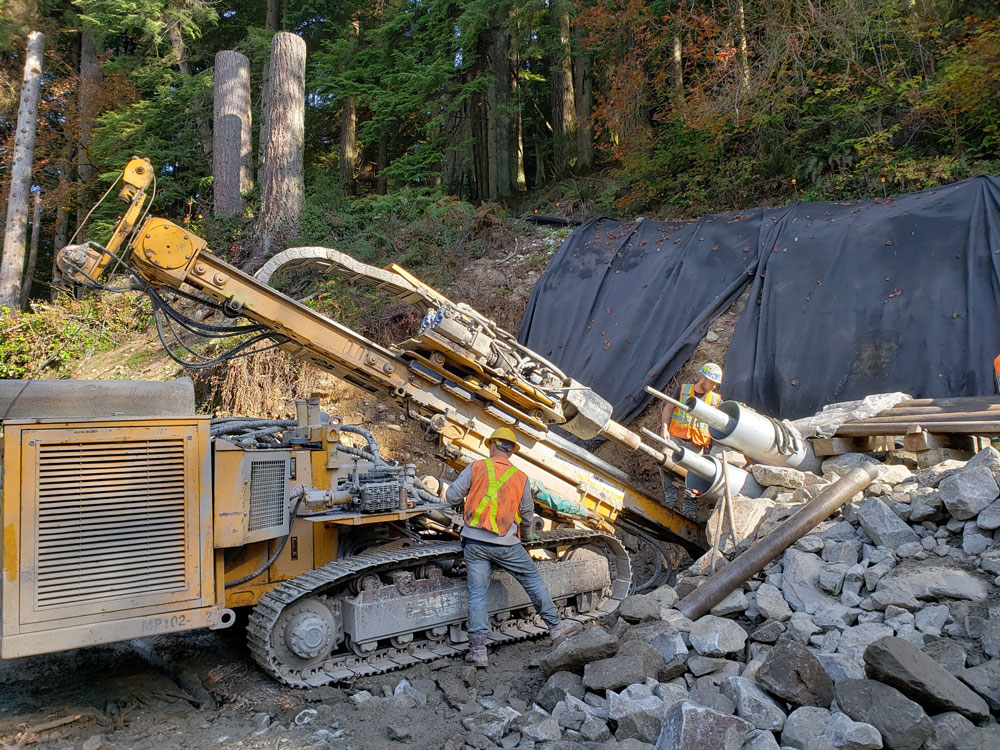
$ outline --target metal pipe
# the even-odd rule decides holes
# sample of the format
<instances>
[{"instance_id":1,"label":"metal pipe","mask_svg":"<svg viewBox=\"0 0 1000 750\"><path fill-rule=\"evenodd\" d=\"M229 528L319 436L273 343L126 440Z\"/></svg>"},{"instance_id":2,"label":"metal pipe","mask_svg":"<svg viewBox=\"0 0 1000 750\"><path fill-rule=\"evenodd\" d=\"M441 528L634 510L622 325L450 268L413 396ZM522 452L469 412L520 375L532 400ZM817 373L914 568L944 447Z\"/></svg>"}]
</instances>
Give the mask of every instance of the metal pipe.
<instances>
[{"instance_id":1,"label":"metal pipe","mask_svg":"<svg viewBox=\"0 0 1000 750\"><path fill-rule=\"evenodd\" d=\"M681 448L672 455L673 461L688 470L685 482L686 488L715 501L722 496L727 484L722 462L718 458L698 454L685 448ZM728 485L732 494L739 494L749 497L758 497L763 493L763 489L749 473L738 467L731 466L728 481Z\"/></svg>"},{"instance_id":2,"label":"metal pipe","mask_svg":"<svg viewBox=\"0 0 1000 750\"><path fill-rule=\"evenodd\" d=\"M902 422L917 423L960 422L969 421L996 421L1000 416L1000 410L964 412L947 412L911 414L906 412L897 414L893 409L865 419L848 421L843 424L850 425L863 424L870 421L875 422L898 423Z\"/></svg>"},{"instance_id":3,"label":"metal pipe","mask_svg":"<svg viewBox=\"0 0 1000 750\"><path fill-rule=\"evenodd\" d=\"M835 436L842 437L888 436L905 435L911 426L921 426L919 419L910 422L898 423L874 422L849 425L841 425L836 431ZM1000 421L991 421L973 422L933 423L932 429L927 432L950 434L985 435L1000 435Z\"/></svg>"},{"instance_id":4,"label":"metal pipe","mask_svg":"<svg viewBox=\"0 0 1000 750\"><path fill-rule=\"evenodd\" d=\"M972 396L970 397L953 397L931 398L912 399L901 401L895 408L903 408L923 406L939 406L943 407L956 406L960 408L969 406L975 403L990 404L1000 404L1000 396Z\"/></svg>"},{"instance_id":5,"label":"metal pipe","mask_svg":"<svg viewBox=\"0 0 1000 750\"><path fill-rule=\"evenodd\" d=\"M808 533L871 483L877 474L877 465L871 464L857 467L824 490L775 529L721 569L679 602L676 607L684 616L692 620L700 618L736 588L762 569L796 541Z\"/></svg>"}]
</instances>

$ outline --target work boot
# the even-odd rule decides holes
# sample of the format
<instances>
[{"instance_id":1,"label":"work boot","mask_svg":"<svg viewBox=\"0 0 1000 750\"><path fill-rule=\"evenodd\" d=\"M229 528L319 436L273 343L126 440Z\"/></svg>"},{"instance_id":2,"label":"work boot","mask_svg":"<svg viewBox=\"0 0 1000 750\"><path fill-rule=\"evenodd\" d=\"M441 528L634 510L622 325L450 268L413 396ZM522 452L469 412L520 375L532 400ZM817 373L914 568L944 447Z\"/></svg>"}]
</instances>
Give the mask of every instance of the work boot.
<instances>
[{"instance_id":1,"label":"work boot","mask_svg":"<svg viewBox=\"0 0 1000 750\"><path fill-rule=\"evenodd\" d=\"M470 647L465 657L464 661L477 667L488 667L488 659L486 647L488 636L484 635L481 636L469 635Z\"/></svg>"},{"instance_id":2,"label":"work boot","mask_svg":"<svg viewBox=\"0 0 1000 750\"><path fill-rule=\"evenodd\" d=\"M582 624L578 622L570 620L561 620L555 625L549 625L549 632L550 638L554 645L559 640L576 632L582 628Z\"/></svg>"}]
</instances>

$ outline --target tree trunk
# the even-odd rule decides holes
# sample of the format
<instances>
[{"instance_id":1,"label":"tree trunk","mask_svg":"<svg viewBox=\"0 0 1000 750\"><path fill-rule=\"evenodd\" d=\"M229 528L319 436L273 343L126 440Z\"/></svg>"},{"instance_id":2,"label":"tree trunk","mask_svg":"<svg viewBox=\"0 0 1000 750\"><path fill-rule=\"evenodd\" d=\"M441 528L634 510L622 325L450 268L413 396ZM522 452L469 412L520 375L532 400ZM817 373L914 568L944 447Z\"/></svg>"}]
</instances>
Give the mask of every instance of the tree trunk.
<instances>
[{"instance_id":1,"label":"tree trunk","mask_svg":"<svg viewBox=\"0 0 1000 750\"><path fill-rule=\"evenodd\" d=\"M388 135L384 132L379 138L376 166L376 192L380 195L385 195L387 192L387 181L384 175L384 171L388 165Z\"/></svg>"},{"instance_id":2,"label":"tree trunk","mask_svg":"<svg viewBox=\"0 0 1000 750\"><path fill-rule=\"evenodd\" d=\"M28 34L12 161L10 167L10 188L2 253L0 257L0 317L4 314L3 308L8 308L12 311L19 309L27 223L27 201L30 189L42 68L44 37L42 33L35 31Z\"/></svg>"},{"instance_id":3,"label":"tree trunk","mask_svg":"<svg viewBox=\"0 0 1000 750\"><path fill-rule=\"evenodd\" d=\"M77 238L82 244L86 239L87 227L81 225L92 205L93 186L96 169L91 160L89 150L95 112L96 96L101 86L102 81L94 38L87 32L82 32L80 42L80 83L77 92L78 123L77 128L77 202L76 213L79 230Z\"/></svg>"},{"instance_id":4,"label":"tree trunk","mask_svg":"<svg viewBox=\"0 0 1000 750\"><path fill-rule=\"evenodd\" d=\"M286 240L298 232L300 215L304 199L303 170L304 146L304 82L306 58L306 45L300 36L285 32L278 32L272 42L270 61L271 78L269 101L261 134L260 153L261 160L260 179L261 206L258 221L259 245L253 259L258 263L267 257Z\"/></svg>"},{"instance_id":5,"label":"tree trunk","mask_svg":"<svg viewBox=\"0 0 1000 750\"><path fill-rule=\"evenodd\" d=\"M490 194L491 198L505 198L511 194L510 112L511 108L510 95L509 42L504 25L508 9L502 7L494 12L490 56L491 75L488 90L488 113L489 155L488 159Z\"/></svg>"},{"instance_id":6,"label":"tree trunk","mask_svg":"<svg viewBox=\"0 0 1000 750\"><path fill-rule=\"evenodd\" d=\"M268 30L278 31L280 22L280 11L281 5L279 0L267 0L265 28Z\"/></svg>"},{"instance_id":7,"label":"tree trunk","mask_svg":"<svg viewBox=\"0 0 1000 750\"><path fill-rule=\"evenodd\" d=\"M575 111L577 123L577 143L578 165L585 170L593 166L594 160L594 134L591 113L593 98L592 92L593 88L592 57L591 55L578 50L573 62L574 77ZM582 33L580 29L576 27L575 32L578 48Z\"/></svg>"},{"instance_id":8,"label":"tree trunk","mask_svg":"<svg viewBox=\"0 0 1000 750\"><path fill-rule=\"evenodd\" d=\"M575 101L571 52L571 23L570 14L571 0L553 0L550 4L550 19L555 35L555 45L550 75L552 92L553 124L555 163L555 172L559 174L569 169L576 161L575 151L577 135Z\"/></svg>"},{"instance_id":9,"label":"tree trunk","mask_svg":"<svg viewBox=\"0 0 1000 750\"><path fill-rule=\"evenodd\" d=\"M191 78L192 74L180 28L180 22L175 19L164 19L168 25L168 36L171 46L172 63L177 65L178 69L185 78ZM212 154L213 140L210 126L206 116L201 113L204 103L199 99L192 99L191 106L194 111L194 120L198 135L198 140L202 147L203 153L207 156Z\"/></svg>"},{"instance_id":10,"label":"tree trunk","mask_svg":"<svg viewBox=\"0 0 1000 750\"><path fill-rule=\"evenodd\" d=\"M250 75L250 63L247 57L235 51L220 51L215 55L214 74L213 184L214 188L214 208L217 216L225 218L241 214L244 208L243 195L252 190L252 153Z\"/></svg>"},{"instance_id":11,"label":"tree trunk","mask_svg":"<svg viewBox=\"0 0 1000 750\"><path fill-rule=\"evenodd\" d=\"M749 94L749 71L748 46L745 17L745 10L743 0L735 0L739 40L739 60L741 79L741 87L744 94Z\"/></svg>"},{"instance_id":12,"label":"tree trunk","mask_svg":"<svg viewBox=\"0 0 1000 750\"><path fill-rule=\"evenodd\" d=\"M672 70L673 86L675 93L678 97L683 98L684 89L683 70L683 45L679 33L673 37L672 60Z\"/></svg>"},{"instance_id":13,"label":"tree trunk","mask_svg":"<svg viewBox=\"0 0 1000 750\"><path fill-rule=\"evenodd\" d=\"M339 178L346 194L353 194L355 190L355 181L358 157L357 134L357 101L355 97L349 97L344 101L341 114L340 131L339 164ZM356 45L360 36L360 21L358 17L354 17L351 22L351 37Z\"/></svg>"},{"instance_id":14,"label":"tree trunk","mask_svg":"<svg viewBox=\"0 0 1000 750\"><path fill-rule=\"evenodd\" d=\"M41 207L41 189L34 192L34 206L31 237L27 264L20 296L20 310L26 309L32 286L37 257L40 231Z\"/></svg>"}]
</instances>

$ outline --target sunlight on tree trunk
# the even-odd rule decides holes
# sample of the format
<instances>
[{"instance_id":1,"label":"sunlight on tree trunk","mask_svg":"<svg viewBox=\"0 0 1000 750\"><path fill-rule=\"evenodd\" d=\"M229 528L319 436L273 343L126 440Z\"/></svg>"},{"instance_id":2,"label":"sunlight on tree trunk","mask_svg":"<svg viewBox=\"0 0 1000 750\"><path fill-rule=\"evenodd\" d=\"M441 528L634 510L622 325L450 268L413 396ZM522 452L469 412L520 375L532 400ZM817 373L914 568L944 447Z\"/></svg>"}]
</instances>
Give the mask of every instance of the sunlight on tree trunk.
<instances>
[{"instance_id":1,"label":"sunlight on tree trunk","mask_svg":"<svg viewBox=\"0 0 1000 750\"><path fill-rule=\"evenodd\" d=\"M4 307L14 311L19 309L27 225L27 203L31 182L42 69L43 52L45 39L42 33L35 31L28 35L13 151L13 156L10 166L10 187L7 206L7 215L0 266L0 316L4 315Z\"/></svg>"},{"instance_id":2,"label":"sunlight on tree trunk","mask_svg":"<svg viewBox=\"0 0 1000 750\"><path fill-rule=\"evenodd\" d=\"M213 89L214 93L213 165L214 209L217 216L225 218L241 214L244 207L243 196L252 190L252 148L250 82L250 61L246 56L234 51L220 51L215 56Z\"/></svg>"},{"instance_id":3,"label":"sunlight on tree trunk","mask_svg":"<svg viewBox=\"0 0 1000 750\"><path fill-rule=\"evenodd\" d=\"M553 53L551 73L554 145L556 174L562 174L576 163L576 113L571 52L571 35L570 0L552 0L549 7L551 23L555 34L555 49Z\"/></svg>"},{"instance_id":4,"label":"sunlight on tree trunk","mask_svg":"<svg viewBox=\"0 0 1000 750\"><path fill-rule=\"evenodd\" d=\"M270 61L271 73L269 105L265 113L260 145L261 167L259 176L261 203L258 225L259 244L251 262L255 266L283 247L283 243L297 233L304 199L303 172L304 146L304 82L306 63L306 44L300 36L286 32L278 32L272 41Z\"/></svg>"}]
</instances>

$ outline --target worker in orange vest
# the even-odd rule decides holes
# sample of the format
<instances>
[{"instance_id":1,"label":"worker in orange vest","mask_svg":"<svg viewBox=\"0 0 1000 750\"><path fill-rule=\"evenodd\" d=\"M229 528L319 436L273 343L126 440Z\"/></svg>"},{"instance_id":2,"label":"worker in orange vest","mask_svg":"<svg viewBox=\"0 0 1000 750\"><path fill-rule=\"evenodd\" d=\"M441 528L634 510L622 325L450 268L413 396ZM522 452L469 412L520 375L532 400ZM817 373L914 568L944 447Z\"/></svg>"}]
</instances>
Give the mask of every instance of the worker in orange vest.
<instances>
[{"instance_id":1,"label":"worker in orange vest","mask_svg":"<svg viewBox=\"0 0 1000 750\"><path fill-rule=\"evenodd\" d=\"M562 620L532 559L521 543L522 536L538 538L532 532L534 508L528 476L511 464L510 459L517 447L517 437L509 428L498 428L486 441L490 458L475 461L463 470L446 492L446 500L455 506L464 500L464 526L461 532L469 595L469 611L468 628L470 648L465 661L478 667L488 666L486 647L489 633L487 595L493 564L511 573L525 590L543 621L548 625L550 637L554 641L579 629L580 623Z\"/></svg>"},{"instance_id":2,"label":"worker in orange vest","mask_svg":"<svg viewBox=\"0 0 1000 750\"><path fill-rule=\"evenodd\" d=\"M1000 353L994 360L994 381L996 394L1000 396Z\"/></svg>"},{"instance_id":3,"label":"worker in orange vest","mask_svg":"<svg viewBox=\"0 0 1000 750\"><path fill-rule=\"evenodd\" d=\"M668 404L663 408L661 431L662 437L671 437L685 447L697 453L702 453L711 446L712 441L707 424L694 418L690 413L678 407L673 408ZM697 398L712 406L717 406L723 401L717 390L722 381L722 369L715 363L706 363L700 368L698 381L692 384L682 384L675 395L676 400L686 403L691 397Z\"/></svg>"}]
</instances>

